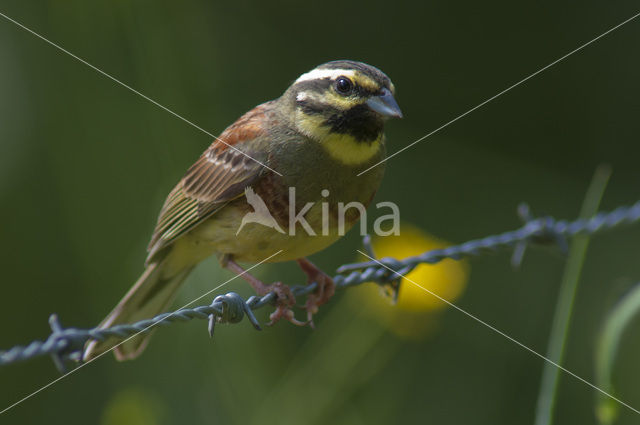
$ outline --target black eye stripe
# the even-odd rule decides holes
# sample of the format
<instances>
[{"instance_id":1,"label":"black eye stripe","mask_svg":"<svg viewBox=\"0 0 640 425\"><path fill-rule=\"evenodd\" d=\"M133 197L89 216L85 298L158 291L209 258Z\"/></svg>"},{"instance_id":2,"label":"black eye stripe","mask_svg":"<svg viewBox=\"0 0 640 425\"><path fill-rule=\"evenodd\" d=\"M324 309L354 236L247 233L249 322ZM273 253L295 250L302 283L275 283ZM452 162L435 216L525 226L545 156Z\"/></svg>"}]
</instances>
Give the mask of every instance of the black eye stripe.
<instances>
[{"instance_id":1,"label":"black eye stripe","mask_svg":"<svg viewBox=\"0 0 640 425\"><path fill-rule=\"evenodd\" d=\"M319 93L323 93L329 89L333 82L330 78L322 78L324 79L319 79L303 81L294 85L297 92L310 91Z\"/></svg>"},{"instance_id":2,"label":"black eye stripe","mask_svg":"<svg viewBox=\"0 0 640 425\"><path fill-rule=\"evenodd\" d=\"M367 89L357 84L356 83L356 88L357 94L361 97L369 97L377 93L369 89Z\"/></svg>"},{"instance_id":3,"label":"black eye stripe","mask_svg":"<svg viewBox=\"0 0 640 425\"><path fill-rule=\"evenodd\" d=\"M331 106L323 103L319 103L308 100L301 100L297 102L303 113L307 115L321 115L326 113L330 111L335 113L340 112L337 110L333 111Z\"/></svg>"}]
</instances>

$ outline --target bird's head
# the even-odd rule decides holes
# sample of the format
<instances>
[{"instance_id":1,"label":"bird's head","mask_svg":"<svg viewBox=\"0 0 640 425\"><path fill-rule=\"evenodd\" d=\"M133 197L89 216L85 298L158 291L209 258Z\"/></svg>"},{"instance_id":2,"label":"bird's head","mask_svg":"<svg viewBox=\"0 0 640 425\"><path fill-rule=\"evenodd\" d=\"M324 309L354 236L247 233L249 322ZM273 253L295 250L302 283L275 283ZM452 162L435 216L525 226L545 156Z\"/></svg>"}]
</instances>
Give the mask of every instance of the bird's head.
<instances>
[{"instance_id":1,"label":"bird's head","mask_svg":"<svg viewBox=\"0 0 640 425\"><path fill-rule=\"evenodd\" d=\"M297 130L312 139L322 144L333 157L347 164L357 164L365 162L378 152L382 143L384 123L390 117L402 118L402 114L394 97L395 87L387 76L380 70L364 63L346 60L339 60L326 63L302 75L293 83L280 100L283 104L283 108Z\"/></svg>"}]
</instances>

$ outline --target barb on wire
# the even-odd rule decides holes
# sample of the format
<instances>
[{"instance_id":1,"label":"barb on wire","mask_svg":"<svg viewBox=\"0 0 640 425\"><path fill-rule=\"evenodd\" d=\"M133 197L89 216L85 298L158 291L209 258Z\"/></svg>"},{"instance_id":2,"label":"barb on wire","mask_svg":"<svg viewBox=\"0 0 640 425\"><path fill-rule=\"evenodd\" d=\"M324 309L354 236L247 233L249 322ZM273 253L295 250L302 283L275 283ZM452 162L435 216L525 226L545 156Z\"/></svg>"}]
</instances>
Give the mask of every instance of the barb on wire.
<instances>
[{"instance_id":1,"label":"barb on wire","mask_svg":"<svg viewBox=\"0 0 640 425\"><path fill-rule=\"evenodd\" d=\"M609 212L602 212L589 219L579 219L574 221L558 220L550 216L534 218L528 206L522 204L517 211L525 223L520 229L466 242L462 244L428 251L402 260L384 258L379 260L384 266L372 261L344 265L337 269L338 274L333 278L337 288L344 288L368 282L375 282L382 285L390 285L396 297L400 282L395 274L405 275L420 264L434 264L446 259L458 260L470 256L507 247L515 247L512 262L516 266L520 264L527 246L533 244L554 244L565 250L568 238L578 234L593 234L625 224L640 221L640 201L630 206L623 206ZM269 304L275 304L277 295L273 292L261 297L253 296L246 300L237 294L231 292L216 297L211 304L164 313L149 319L130 324L122 324L103 329L95 328L89 329L63 328L56 315L52 315L49 321L52 332L46 340L32 342L25 346L17 346L5 351L0 351L0 366L31 359L38 356L50 355L59 371L64 372L66 361L80 361L83 347L88 340L123 339L141 332L147 332L157 325L166 326L170 324L198 319L208 319L208 330L212 337L216 323L239 323L246 315L256 330L261 329L254 314L255 310ZM291 287L294 296L306 295L318 289L315 282L308 285ZM363 241L366 252L375 258L369 236Z\"/></svg>"}]
</instances>

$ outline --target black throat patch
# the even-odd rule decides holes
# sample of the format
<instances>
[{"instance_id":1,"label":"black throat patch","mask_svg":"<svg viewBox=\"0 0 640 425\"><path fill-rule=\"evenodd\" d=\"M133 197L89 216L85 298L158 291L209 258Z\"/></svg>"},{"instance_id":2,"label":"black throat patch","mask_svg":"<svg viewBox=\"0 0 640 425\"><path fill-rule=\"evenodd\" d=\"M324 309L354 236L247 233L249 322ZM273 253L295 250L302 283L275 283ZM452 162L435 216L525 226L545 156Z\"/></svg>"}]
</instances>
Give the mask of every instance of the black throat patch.
<instances>
[{"instance_id":1,"label":"black throat patch","mask_svg":"<svg viewBox=\"0 0 640 425\"><path fill-rule=\"evenodd\" d=\"M348 134L359 142L370 143L378 140L383 131L384 123L379 117L364 104L356 105L347 110L343 110L324 103L316 102L309 99L297 101L297 107L300 108L305 115L311 115L320 116L324 118L322 126L329 127L329 132L340 134Z\"/></svg>"},{"instance_id":2,"label":"black throat patch","mask_svg":"<svg viewBox=\"0 0 640 425\"><path fill-rule=\"evenodd\" d=\"M359 142L370 143L378 139L383 131L383 121L372 112L367 105L361 104L344 111L334 110L329 114L323 125L330 126L330 132L349 135Z\"/></svg>"}]
</instances>

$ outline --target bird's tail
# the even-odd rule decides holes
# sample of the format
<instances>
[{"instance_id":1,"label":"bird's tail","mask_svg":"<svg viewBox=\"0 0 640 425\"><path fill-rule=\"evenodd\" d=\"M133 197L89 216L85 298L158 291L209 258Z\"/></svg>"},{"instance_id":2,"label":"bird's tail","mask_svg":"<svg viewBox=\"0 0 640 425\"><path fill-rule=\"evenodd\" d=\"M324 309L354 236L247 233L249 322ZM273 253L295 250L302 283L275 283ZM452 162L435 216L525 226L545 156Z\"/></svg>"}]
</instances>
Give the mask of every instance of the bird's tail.
<instances>
[{"instance_id":1,"label":"bird's tail","mask_svg":"<svg viewBox=\"0 0 640 425\"><path fill-rule=\"evenodd\" d=\"M193 268L189 268L169 277L163 276L164 260L149 264L144 272L133 286L113 310L102 322L98 327L103 328L111 327L118 324L127 324L146 319L150 319L166 310L174 299L178 289ZM148 332L124 340L112 338L102 341L91 341L86 345L83 355L83 361L88 361L113 348L116 359L121 361L134 359L141 354L147 344L152 332Z\"/></svg>"}]
</instances>

